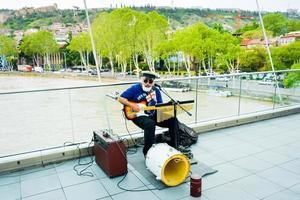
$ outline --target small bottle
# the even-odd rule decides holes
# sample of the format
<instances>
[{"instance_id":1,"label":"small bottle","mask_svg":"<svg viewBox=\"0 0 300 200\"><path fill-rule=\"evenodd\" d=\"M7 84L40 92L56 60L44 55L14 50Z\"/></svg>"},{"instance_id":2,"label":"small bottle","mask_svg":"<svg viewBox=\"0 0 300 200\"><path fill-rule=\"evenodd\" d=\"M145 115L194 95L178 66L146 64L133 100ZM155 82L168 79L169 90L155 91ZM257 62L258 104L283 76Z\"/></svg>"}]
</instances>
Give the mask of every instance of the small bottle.
<instances>
[{"instance_id":1,"label":"small bottle","mask_svg":"<svg viewBox=\"0 0 300 200\"><path fill-rule=\"evenodd\" d=\"M190 195L194 197L200 197L202 193L202 179L201 179L202 177L198 174L192 174L190 180Z\"/></svg>"}]
</instances>

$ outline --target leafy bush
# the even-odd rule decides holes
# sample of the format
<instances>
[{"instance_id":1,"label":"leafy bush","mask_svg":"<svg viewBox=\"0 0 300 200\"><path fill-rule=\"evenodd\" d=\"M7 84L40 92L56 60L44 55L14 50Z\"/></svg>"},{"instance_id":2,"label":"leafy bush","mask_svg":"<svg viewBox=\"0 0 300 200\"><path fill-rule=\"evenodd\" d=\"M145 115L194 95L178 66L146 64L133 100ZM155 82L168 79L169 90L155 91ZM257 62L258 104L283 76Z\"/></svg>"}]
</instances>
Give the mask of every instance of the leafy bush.
<instances>
[{"instance_id":1,"label":"leafy bush","mask_svg":"<svg viewBox=\"0 0 300 200\"><path fill-rule=\"evenodd\" d=\"M299 84L300 80L300 72L292 72L288 73L288 74L284 80L284 86L287 88L295 87ZM300 64L293 64L291 68L292 69L300 69Z\"/></svg>"}]
</instances>

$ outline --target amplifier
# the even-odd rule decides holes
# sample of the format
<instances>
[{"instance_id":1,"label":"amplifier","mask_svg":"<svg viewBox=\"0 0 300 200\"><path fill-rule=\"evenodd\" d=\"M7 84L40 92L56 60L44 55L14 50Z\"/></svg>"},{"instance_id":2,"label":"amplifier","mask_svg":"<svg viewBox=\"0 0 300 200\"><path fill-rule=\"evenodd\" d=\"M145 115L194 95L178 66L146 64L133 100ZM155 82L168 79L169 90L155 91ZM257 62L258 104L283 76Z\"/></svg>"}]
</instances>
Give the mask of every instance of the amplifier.
<instances>
[{"instance_id":1,"label":"amplifier","mask_svg":"<svg viewBox=\"0 0 300 200\"><path fill-rule=\"evenodd\" d=\"M99 131L95 131L93 132L94 136L94 148L95 160L98 165L109 177L113 177L122 175L126 173L127 171L127 165L126 148L122 140L120 140L116 137L106 132L106 131L101 130Z\"/></svg>"}]
</instances>

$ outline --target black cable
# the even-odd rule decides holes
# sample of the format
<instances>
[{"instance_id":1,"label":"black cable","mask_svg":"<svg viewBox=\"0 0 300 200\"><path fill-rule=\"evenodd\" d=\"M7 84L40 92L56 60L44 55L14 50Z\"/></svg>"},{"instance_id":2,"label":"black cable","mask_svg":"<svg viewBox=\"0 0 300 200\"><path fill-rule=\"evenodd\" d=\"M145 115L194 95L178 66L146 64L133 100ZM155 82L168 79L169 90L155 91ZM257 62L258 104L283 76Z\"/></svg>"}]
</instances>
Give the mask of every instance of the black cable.
<instances>
[{"instance_id":1,"label":"black cable","mask_svg":"<svg viewBox=\"0 0 300 200\"><path fill-rule=\"evenodd\" d=\"M122 190L124 191L135 192L149 191L154 190L159 190L158 188L150 189L129 189L125 188L120 185L124 180L126 177L128 173L128 171L127 171L122 178L117 184L117 187ZM124 115L124 112L123 115L126 129L128 134L130 137L130 138L134 145L134 149L133 152L131 152L131 154L133 154L137 152L138 145L135 143L130 132L129 132L127 124L127 120ZM125 159L127 160L127 158L123 153L120 147L119 146L118 142L117 145L122 153ZM129 142L128 139L124 138L124 140L126 140L129 146ZM126 151L129 153L130 153L130 152L131 151Z\"/></svg>"},{"instance_id":2,"label":"black cable","mask_svg":"<svg viewBox=\"0 0 300 200\"><path fill-rule=\"evenodd\" d=\"M117 187L122 190L124 191L133 192L151 191L154 190L162 190L167 188L169 187L160 188L156 188L140 189L129 189L125 188L120 185L124 180L126 177L128 173L128 171L127 171L120 181L117 183ZM127 132L129 135L134 144L134 153L131 154L133 154L137 152L138 145L135 143L131 135L131 134L128 129L127 124L127 120L124 115L124 112L123 115L125 121L125 125ZM129 145L128 139L123 139L127 141ZM131 151L126 151L129 152ZM126 156L125 158L127 159Z\"/></svg>"},{"instance_id":3,"label":"black cable","mask_svg":"<svg viewBox=\"0 0 300 200\"><path fill-rule=\"evenodd\" d=\"M138 146L137 145L134 140L128 128L127 121L127 120L124 113L123 112L123 116L126 130L128 134L129 135L132 142L134 146Z\"/></svg>"},{"instance_id":4,"label":"black cable","mask_svg":"<svg viewBox=\"0 0 300 200\"><path fill-rule=\"evenodd\" d=\"M121 180L117 183L117 187L122 190L130 192L138 192L147 191L158 190L162 190L168 188L168 187L159 188L155 188L139 189L127 189L119 185L124 181L124 180L126 177L128 173L127 171L126 173ZM145 186L147 187L146 184Z\"/></svg>"},{"instance_id":5,"label":"black cable","mask_svg":"<svg viewBox=\"0 0 300 200\"><path fill-rule=\"evenodd\" d=\"M92 154L89 149L90 149L90 146L93 142L93 138L89 144L88 143L87 152L88 150L88 155L91 159L90 161L86 163L82 163L80 162L81 158L81 151L79 147L79 144L77 147L79 151L78 163L73 167L73 169L79 177L80 176L87 176L92 177L95 175L91 172L86 172L87 169L93 165L94 160ZM81 166L86 166L85 168L79 171L77 168Z\"/></svg>"},{"instance_id":6,"label":"black cable","mask_svg":"<svg viewBox=\"0 0 300 200\"><path fill-rule=\"evenodd\" d=\"M17 168L17 170L8 172L0 173L0 176L13 177L17 177L21 175L13 175L12 175L13 173L18 172L24 171L27 169L25 168L21 169L18 170ZM22 175L26 175L31 174L38 172L46 170L44 169L40 169L35 171L24 173ZM75 143L69 141L65 141L63 144L63 147L66 147L68 144L71 145ZM58 164L57 163L56 167L59 166L63 165L65 163L63 162L62 162ZM42 167L44 167L47 165L42 164ZM79 143L78 145L80 145ZM51 169L50 167L49 169Z\"/></svg>"},{"instance_id":7,"label":"black cable","mask_svg":"<svg viewBox=\"0 0 300 200\"><path fill-rule=\"evenodd\" d=\"M126 152L128 155L132 155L136 153L137 153L137 146L130 147L128 144L126 147ZM125 143L129 144L129 140L127 138L123 138L122 141L125 141Z\"/></svg>"},{"instance_id":8,"label":"black cable","mask_svg":"<svg viewBox=\"0 0 300 200\"><path fill-rule=\"evenodd\" d=\"M133 144L133 147L131 147L135 150L130 151L130 148L129 141L130 140L126 139L127 141L128 147L127 145L128 151L129 152L132 154L137 153L137 149L139 145L135 142L133 138L131 133L130 132L128 128L127 120L124 113L123 114L124 122L126 130Z\"/></svg>"},{"instance_id":9,"label":"black cable","mask_svg":"<svg viewBox=\"0 0 300 200\"><path fill-rule=\"evenodd\" d=\"M128 173L128 171L126 171L126 172L120 181L118 181L117 186L120 189L124 191L133 192L151 191L154 190L162 190L168 188L168 187L161 188L157 188L139 189L129 189L125 188L120 185L124 180L126 177ZM127 132L130 137L130 138L133 143L134 150L131 153L128 149L126 153L130 153L133 154L137 152L138 144L136 143L135 142L128 128L127 124L127 120L124 114L123 112L123 116L126 129ZM120 146L119 147L119 143L117 143L117 145L120 150L126 161L128 161L126 156L124 154ZM123 140L127 141L128 146L127 149L129 146L129 140L125 138ZM118 137L117 135L118 139L121 139Z\"/></svg>"}]
</instances>

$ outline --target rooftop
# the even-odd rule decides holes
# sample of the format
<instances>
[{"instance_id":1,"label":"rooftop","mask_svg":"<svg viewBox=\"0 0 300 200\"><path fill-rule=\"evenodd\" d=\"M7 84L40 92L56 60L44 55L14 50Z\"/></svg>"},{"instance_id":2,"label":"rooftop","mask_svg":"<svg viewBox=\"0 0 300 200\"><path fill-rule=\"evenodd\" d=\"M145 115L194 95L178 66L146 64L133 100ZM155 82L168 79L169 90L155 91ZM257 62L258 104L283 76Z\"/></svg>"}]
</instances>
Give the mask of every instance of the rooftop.
<instances>
[{"instance_id":1,"label":"rooftop","mask_svg":"<svg viewBox=\"0 0 300 200\"><path fill-rule=\"evenodd\" d=\"M260 199L273 200L292 200L300 199L300 113L283 117L209 132L199 135L198 143L191 147L194 158L217 170L217 173L204 177L202 181L203 195L197 199L210 200L256 200ZM131 189L146 189L141 192L132 192L120 190L116 185L123 177L110 178L94 163L88 170L94 176L78 176L73 169L79 160L71 160L62 163L54 164L43 167L36 167L0 176L0 188L1 200L16 199L46 199L60 199L75 200L101 199L105 200L112 199L138 199L185 200L192 199L189 194L190 190L188 182L175 187L159 190L147 190L151 185L135 168L135 166L128 165L129 171L121 186ZM80 160L87 163L92 158L86 157Z\"/></svg>"}]
</instances>

